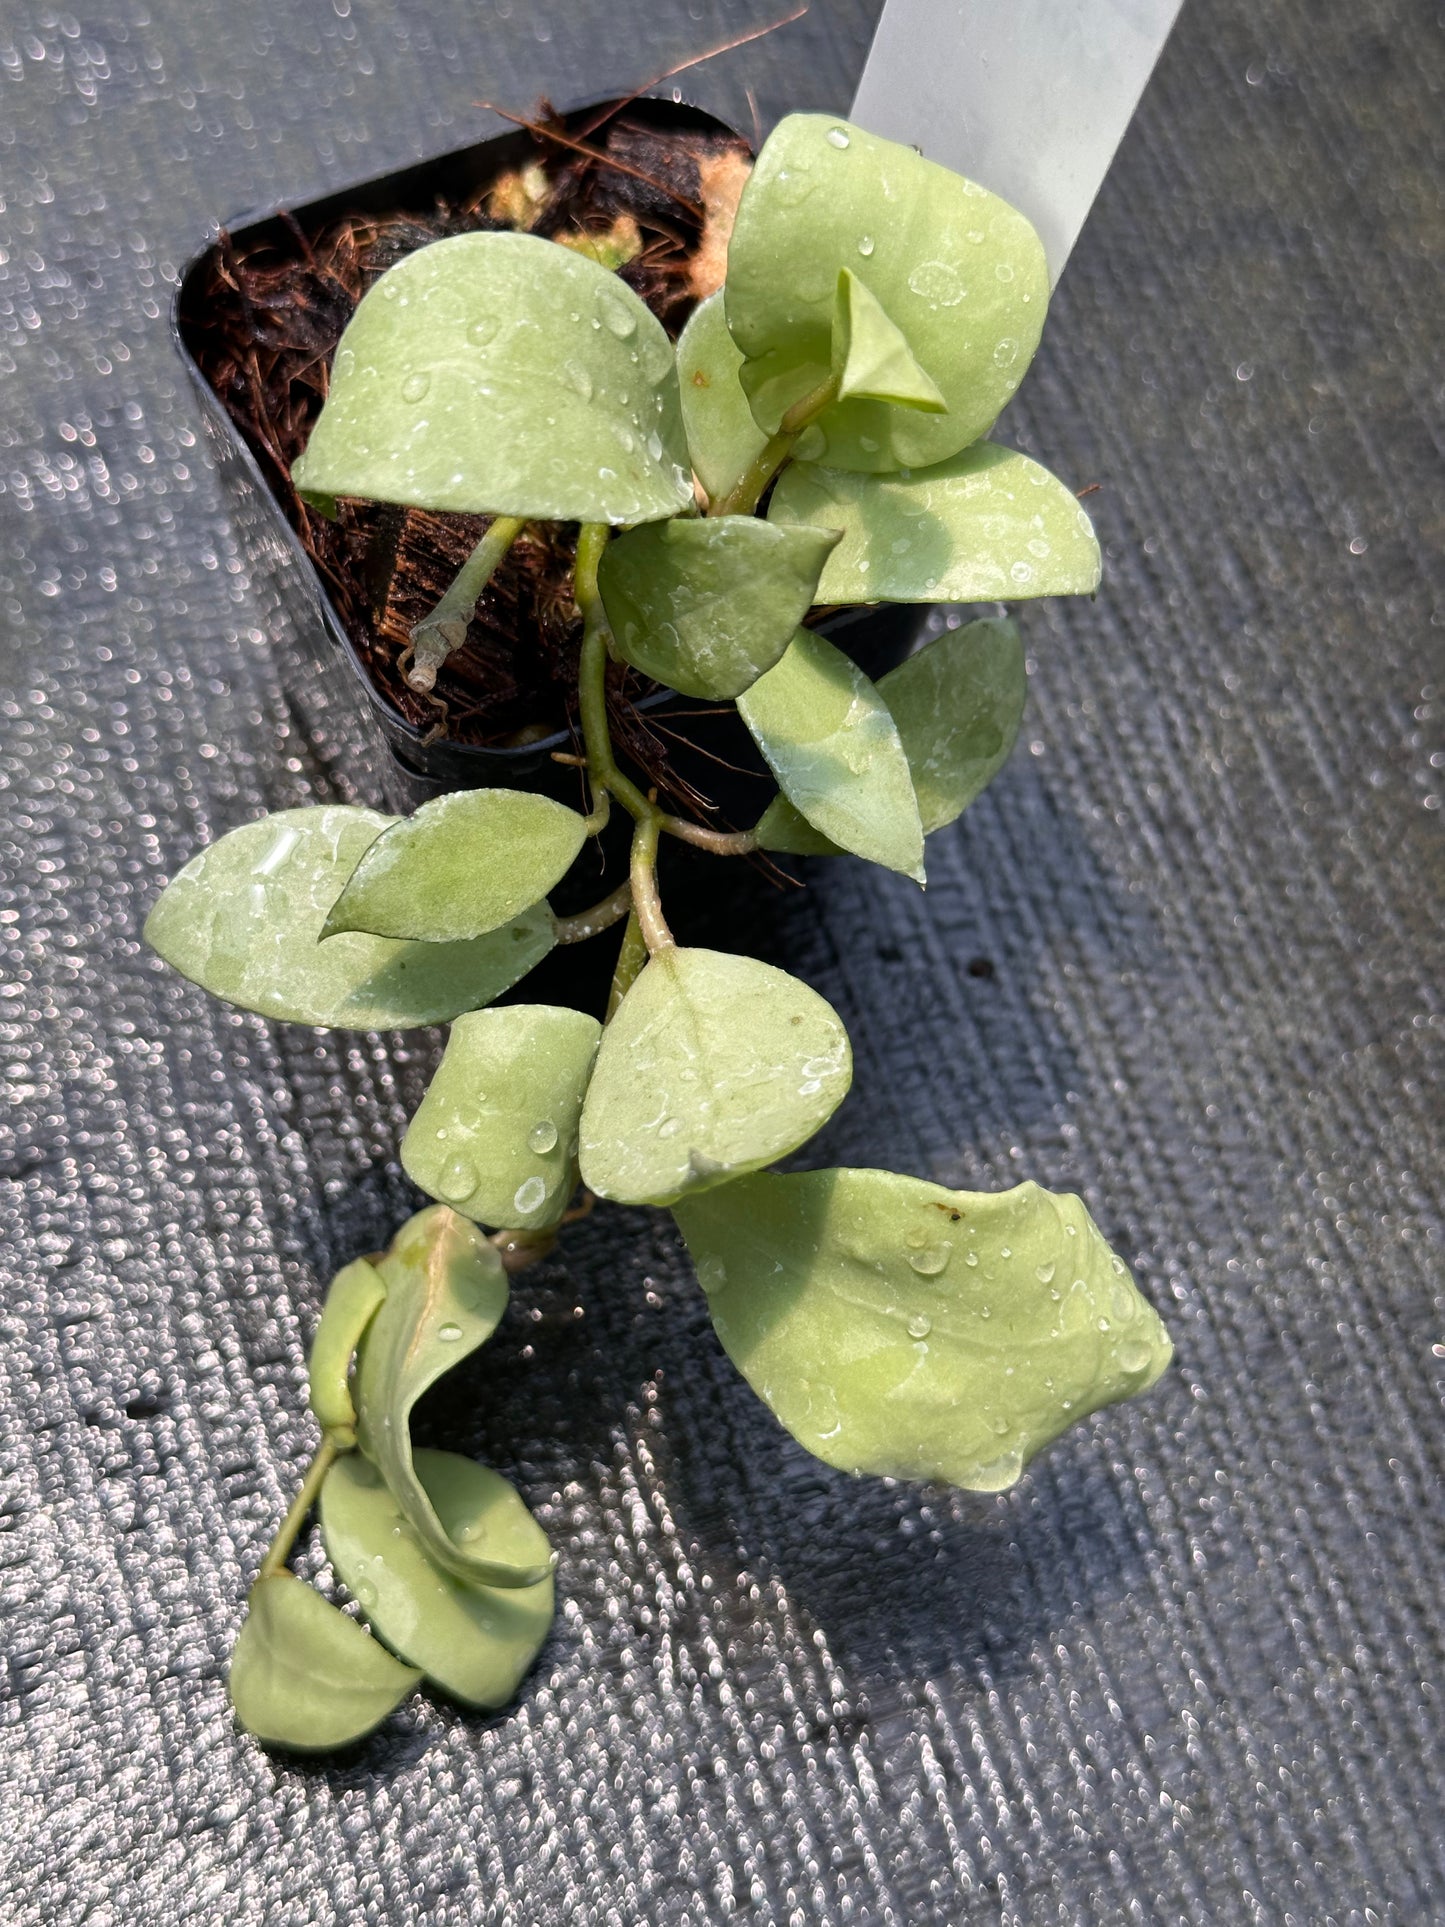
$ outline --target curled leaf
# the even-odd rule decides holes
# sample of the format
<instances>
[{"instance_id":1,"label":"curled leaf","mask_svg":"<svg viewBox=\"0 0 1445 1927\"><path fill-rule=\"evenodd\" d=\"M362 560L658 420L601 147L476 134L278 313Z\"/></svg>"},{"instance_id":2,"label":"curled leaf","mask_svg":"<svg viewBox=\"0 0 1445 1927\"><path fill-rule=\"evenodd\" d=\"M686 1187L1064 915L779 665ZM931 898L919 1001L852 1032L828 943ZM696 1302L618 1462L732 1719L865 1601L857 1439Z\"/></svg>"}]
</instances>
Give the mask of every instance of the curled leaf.
<instances>
[{"instance_id":1,"label":"curled leaf","mask_svg":"<svg viewBox=\"0 0 1445 1927\"><path fill-rule=\"evenodd\" d=\"M442 942L474 938L496 930L539 903L568 870L587 838L586 822L577 812L545 796L496 788L449 793L421 806L412 817L393 823L366 848L325 922L324 940L339 932L362 931L386 937Z\"/></svg>"},{"instance_id":2,"label":"curled leaf","mask_svg":"<svg viewBox=\"0 0 1445 1927\"><path fill-rule=\"evenodd\" d=\"M309 1404L320 1425L342 1451L355 1446L357 1418L351 1394L350 1371L352 1360L365 1332L385 1296L385 1284L372 1264L367 1259L357 1259L343 1268L331 1281L309 1357Z\"/></svg>"},{"instance_id":3,"label":"curled leaf","mask_svg":"<svg viewBox=\"0 0 1445 1927\"><path fill-rule=\"evenodd\" d=\"M674 1207L725 1350L784 1426L817 1457L850 1472L945 1481L988 1492L1010 1486L1033 1455L1080 1417L1152 1385L1173 1355L1165 1329L1076 1197L1051 1194L1028 1182L998 1195L956 1191L879 1170L828 1170L753 1177Z\"/></svg>"},{"instance_id":4,"label":"curled leaf","mask_svg":"<svg viewBox=\"0 0 1445 1927\"><path fill-rule=\"evenodd\" d=\"M361 301L336 350L329 396L292 478L304 496L357 497L433 509L567 521L631 523L673 516L690 506L692 498L672 347L662 326L627 285L591 258L530 234L476 231L435 242L408 255L379 279Z\"/></svg>"},{"instance_id":5,"label":"curled leaf","mask_svg":"<svg viewBox=\"0 0 1445 1927\"><path fill-rule=\"evenodd\" d=\"M584 1094L602 1029L593 1017L560 1006L512 1005L461 1017L453 1026L443 1059L403 1141L400 1158L409 1176L423 1189L476 1221L498 1227L535 1231L558 1223L576 1183L576 1139Z\"/></svg>"},{"instance_id":6,"label":"curled leaf","mask_svg":"<svg viewBox=\"0 0 1445 1927\"><path fill-rule=\"evenodd\" d=\"M904 336L888 316L879 300L848 266L839 271L833 327L832 355L840 402L854 398L895 404L937 414L947 412L947 406L936 384L915 359Z\"/></svg>"},{"instance_id":7,"label":"curled leaf","mask_svg":"<svg viewBox=\"0 0 1445 1927\"><path fill-rule=\"evenodd\" d=\"M693 470L713 500L722 498L762 451L768 438L757 425L738 377L743 358L728 330L722 293L717 293L695 307L676 346L682 411Z\"/></svg>"},{"instance_id":8,"label":"curled leaf","mask_svg":"<svg viewBox=\"0 0 1445 1927\"><path fill-rule=\"evenodd\" d=\"M838 846L923 882L923 831L904 746L883 694L848 656L821 637L800 629L782 660L739 699L738 710L771 767L785 798L816 832ZM770 841L764 847L786 847Z\"/></svg>"},{"instance_id":9,"label":"curled leaf","mask_svg":"<svg viewBox=\"0 0 1445 1927\"><path fill-rule=\"evenodd\" d=\"M756 960L705 949L672 947L655 954L632 986L603 1035L581 1120L580 1158L583 1180L597 1195L625 1203L665 1203L758 1169L795 1149L821 1127L849 1089L853 1061L845 1029L830 1005L797 978Z\"/></svg>"},{"instance_id":10,"label":"curled leaf","mask_svg":"<svg viewBox=\"0 0 1445 1927\"><path fill-rule=\"evenodd\" d=\"M506 1587L530 1587L549 1576L548 1563L516 1564L506 1551L481 1542L464 1547L451 1540L415 1470L409 1416L422 1392L490 1337L507 1304L510 1289L499 1254L471 1222L439 1204L421 1212L404 1225L377 1266L387 1294L366 1334L359 1353L354 1388L360 1447L378 1468L430 1557L452 1575L470 1582Z\"/></svg>"},{"instance_id":11,"label":"curled leaf","mask_svg":"<svg viewBox=\"0 0 1445 1927\"><path fill-rule=\"evenodd\" d=\"M326 1477L320 1500L321 1527L329 1559L381 1637L436 1684L466 1704L496 1708L511 1698L545 1640L554 1614L554 1584L550 1575L532 1587L503 1589L465 1582L435 1562L375 1467L356 1454L335 1463ZM516 1567L547 1567L548 1542L513 1488L495 1472L455 1454L419 1449L414 1456L417 1475L448 1537L457 1544L481 1543Z\"/></svg>"},{"instance_id":12,"label":"curled leaf","mask_svg":"<svg viewBox=\"0 0 1445 1927\"><path fill-rule=\"evenodd\" d=\"M1018 626L1011 618L985 618L944 633L879 680L877 687L896 724L910 773L925 835L951 823L979 795L1008 758L1022 719L1027 695L1027 675ZM840 846L821 834L782 796L767 808L754 831L762 848L798 854L841 854Z\"/></svg>"},{"instance_id":13,"label":"curled leaf","mask_svg":"<svg viewBox=\"0 0 1445 1927\"><path fill-rule=\"evenodd\" d=\"M725 298L728 327L745 359L740 375L760 429L772 433L788 409L821 387L832 373L834 304L840 270L850 271L905 342L909 357L937 389L947 413L923 413L913 391L905 402L857 397L835 401L815 421L817 457L840 469L880 472L941 462L985 433L1020 383L1039 339L1049 297L1043 248L1027 219L1003 201L912 151L827 115L797 114L782 120L768 139L743 192L730 245Z\"/></svg>"},{"instance_id":14,"label":"curled leaf","mask_svg":"<svg viewBox=\"0 0 1445 1927\"><path fill-rule=\"evenodd\" d=\"M819 576L837 536L818 527L783 529L750 516L719 516L707 519L680 519L630 530L608 545L599 568L599 587L619 653L642 672L687 695L716 700L738 697L778 662L815 597Z\"/></svg>"},{"instance_id":15,"label":"curled leaf","mask_svg":"<svg viewBox=\"0 0 1445 1927\"><path fill-rule=\"evenodd\" d=\"M240 1725L264 1743L304 1752L332 1750L360 1738L374 1729L420 1681L420 1672L401 1663L358 1625L296 1577L284 1574L261 1578L251 1591L248 1611L233 1652L228 1681L230 1697Z\"/></svg>"},{"instance_id":16,"label":"curled leaf","mask_svg":"<svg viewBox=\"0 0 1445 1927\"><path fill-rule=\"evenodd\" d=\"M842 539L824 566L818 594L826 602L913 601L1008 601L1094 591L1101 577L1100 551L1090 520L1072 492L1046 469L1024 456L991 443L980 443L933 467L869 476L805 463L792 464L780 477L768 511L772 521L843 530Z\"/></svg>"},{"instance_id":17,"label":"curled leaf","mask_svg":"<svg viewBox=\"0 0 1445 1927\"><path fill-rule=\"evenodd\" d=\"M196 856L169 884L146 920L145 939L172 967L219 998L266 1016L319 1025L394 1029L441 1022L491 1002L541 960L556 943L550 913L541 905L486 936L455 943L407 942L350 932L319 943L325 918L366 849L397 820L357 806L331 806L278 812L233 830Z\"/></svg>"}]
</instances>

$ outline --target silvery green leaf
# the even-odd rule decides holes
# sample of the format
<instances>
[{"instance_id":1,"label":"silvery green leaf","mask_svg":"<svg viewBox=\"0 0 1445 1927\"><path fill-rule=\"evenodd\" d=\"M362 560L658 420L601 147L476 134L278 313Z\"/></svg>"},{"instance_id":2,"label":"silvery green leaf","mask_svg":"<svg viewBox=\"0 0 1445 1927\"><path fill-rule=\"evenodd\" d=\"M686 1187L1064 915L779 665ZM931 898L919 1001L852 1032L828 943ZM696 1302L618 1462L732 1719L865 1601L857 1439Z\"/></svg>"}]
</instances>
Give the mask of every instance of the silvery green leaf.
<instances>
[{"instance_id":1,"label":"silvery green leaf","mask_svg":"<svg viewBox=\"0 0 1445 1927\"><path fill-rule=\"evenodd\" d=\"M897 726L909 768L925 835L953 821L980 794L1007 759L1021 724L1027 693L1025 659L1017 625L1011 618L984 618L941 635L879 680L877 687ZM798 854L841 854L839 846L820 834L784 797L775 798L754 831L762 848Z\"/></svg>"},{"instance_id":2,"label":"silvery green leaf","mask_svg":"<svg viewBox=\"0 0 1445 1927\"><path fill-rule=\"evenodd\" d=\"M358 1454L334 1462L321 1489L320 1522L327 1553L340 1579L359 1600L370 1624L389 1645L450 1695L470 1706L498 1707L510 1700L548 1635L554 1612L554 1584L550 1575L531 1587L505 1589L464 1582L435 1562L374 1465ZM423 1450L415 1452L415 1471L448 1537L456 1544L481 1543L519 1568L548 1566L548 1541L513 1488L495 1472L453 1453Z\"/></svg>"},{"instance_id":3,"label":"silvery green leaf","mask_svg":"<svg viewBox=\"0 0 1445 1927\"><path fill-rule=\"evenodd\" d=\"M783 119L766 143L741 198L730 245L725 300L728 328L745 358L740 377L760 428L772 433L788 409L825 383L831 373L833 311L839 271L848 268L876 299L947 406L945 415L862 398L835 402L819 416L809 453L837 468L877 472L940 462L985 434L1017 387L1039 340L1049 297L1043 249L1027 219L996 197L906 148L825 115L799 114Z\"/></svg>"},{"instance_id":4,"label":"silvery green leaf","mask_svg":"<svg viewBox=\"0 0 1445 1927\"><path fill-rule=\"evenodd\" d=\"M550 913L540 904L502 929L458 943L404 942L351 932L319 943L325 917L366 849L397 819L355 806L329 806L278 812L235 829L196 856L168 886L146 920L145 939L170 965L217 997L271 1018L364 1029L399 1028L441 1022L490 1002L541 961L556 942Z\"/></svg>"},{"instance_id":5,"label":"silvery green leaf","mask_svg":"<svg viewBox=\"0 0 1445 1927\"><path fill-rule=\"evenodd\" d=\"M765 447L767 436L758 428L738 378L742 357L728 330L721 291L699 304L690 317L676 346L683 416L693 470L714 501L723 497Z\"/></svg>"},{"instance_id":6,"label":"silvery green leaf","mask_svg":"<svg viewBox=\"0 0 1445 1927\"><path fill-rule=\"evenodd\" d=\"M581 1171L585 1183L600 1196L626 1203L663 1203L760 1168L795 1149L813 1135L841 1101L851 1081L851 1052L843 1025L827 1002L799 980L758 960L704 949L672 947L652 956L605 1030L581 1120Z\"/></svg>"},{"instance_id":7,"label":"silvery green leaf","mask_svg":"<svg viewBox=\"0 0 1445 1927\"><path fill-rule=\"evenodd\" d=\"M350 931L432 942L453 942L491 933L539 903L569 869L587 838L586 822L577 812L543 795L490 787L453 793L424 804L411 817L394 823L368 846L327 917L323 938Z\"/></svg>"},{"instance_id":8,"label":"silvery green leaf","mask_svg":"<svg viewBox=\"0 0 1445 1927\"><path fill-rule=\"evenodd\" d=\"M414 1467L409 1414L420 1395L490 1336L508 1303L509 1287L500 1256L474 1224L440 1204L417 1214L404 1225L377 1266L387 1295L362 1341L353 1386L361 1449L375 1463L428 1554L440 1567L466 1582L507 1587L527 1587L548 1577L549 1564L516 1565L504 1546L458 1544L449 1537Z\"/></svg>"},{"instance_id":9,"label":"silvery green leaf","mask_svg":"<svg viewBox=\"0 0 1445 1927\"><path fill-rule=\"evenodd\" d=\"M420 1188L476 1221L496 1227L536 1230L558 1223L576 1184L576 1138L583 1099L602 1029L593 1017L568 1008L518 1004L465 1015L453 1025L443 1059L402 1143L402 1166Z\"/></svg>"},{"instance_id":10,"label":"silvery green leaf","mask_svg":"<svg viewBox=\"0 0 1445 1927\"><path fill-rule=\"evenodd\" d=\"M836 536L819 528L783 530L749 515L652 523L625 533L607 546L599 571L599 587L619 654L647 675L687 695L721 701L739 696L778 661L815 597L819 576Z\"/></svg>"},{"instance_id":11,"label":"silvery green leaf","mask_svg":"<svg viewBox=\"0 0 1445 1927\"><path fill-rule=\"evenodd\" d=\"M532 235L482 231L443 239L413 252L384 274L361 301L337 348L328 399L292 477L304 496L356 497L447 511L622 524L672 516L691 506L692 493L673 351L661 325L625 283L587 256Z\"/></svg>"},{"instance_id":12,"label":"silvery green leaf","mask_svg":"<svg viewBox=\"0 0 1445 1927\"><path fill-rule=\"evenodd\" d=\"M818 635L800 629L782 660L739 699L738 710L777 778L784 796L817 832L842 848L923 882L923 829L899 730L880 692L850 658Z\"/></svg>"},{"instance_id":13,"label":"silvery green leaf","mask_svg":"<svg viewBox=\"0 0 1445 1927\"><path fill-rule=\"evenodd\" d=\"M781 474L768 511L771 521L843 530L843 538L824 566L818 594L825 603L1012 600L1094 591L1101 577L1100 551L1092 526L1074 494L1037 462L994 444L981 443L931 468L868 476L796 462Z\"/></svg>"},{"instance_id":14,"label":"silvery green leaf","mask_svg":"<svg viewBox=\"0 0 1445 1927\"><path fill-rule=\"evenodd\" d=\"M833 327L832 362L839 379L838 400L856 399L891 403L937 414L948 410L936 384L918 364L902 334L864 282L847 266L839 271Z\"/></svg>"},{"instance_id":15,"label":"silvery green leaf","mask_svg":"<svg viewBox=\"0 0 1445 1927\"><path fill-rule=\"evenodd\" d=\"M325 1433L343 1450L354 1448L357 1419L350 1388L350 1368L361 1339L384 1298L386 1286L370 1261L359 1257L336 1274L328 1291L310 1353L308 1375L310 1408Z\"/></svg>"},{"instance_id":16,"label":"silvery green leaf","mask_svg":"<svg viewBox=\"0 0 1445 1927\"><path fill-rule=\"evenodd\" d=\"M851 1472L944 1481L974 1490L993 1491L1012 1485L1030 1458L1078 1418L1152 1385L1173 1356L1169 1336L1078 1200L1026 1183L998 1195L953 1191L913 1178L867 1169L755 1176L674 1207L722 1343L736 1365L793 1436L824 1461Z\"/></svg>"},{"instance_id":17,"label":"silvery green leaf","mask_svg":"<svg viewBox=\"0 0 1445 1927\"><path fill-rule=\"evenodd\" d=\"M252 1588L247 1615L233 1650L228 1683L231 1700L240 1724L262 1742L304 1752L323 1751L346 1745L372 1731L418 1683L422 1674L398 1661L356 1623L291 1574L264 1577Z\"/></svg>"}]
</instances>

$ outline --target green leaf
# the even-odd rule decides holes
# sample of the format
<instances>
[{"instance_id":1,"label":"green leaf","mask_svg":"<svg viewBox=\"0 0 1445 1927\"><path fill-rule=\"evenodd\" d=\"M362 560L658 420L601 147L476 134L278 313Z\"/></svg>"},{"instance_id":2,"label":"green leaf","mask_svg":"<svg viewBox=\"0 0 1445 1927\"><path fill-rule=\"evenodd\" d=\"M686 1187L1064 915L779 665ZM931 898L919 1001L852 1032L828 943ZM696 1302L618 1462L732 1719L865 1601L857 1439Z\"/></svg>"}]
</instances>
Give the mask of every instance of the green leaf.
<instances>
[{"instance_id":1,"label":"green leaf","mask_svg":"<svg viewBox=\"0 0 1445 1927\"><path fill-rule=\"evenodd\" d=\"M691 506L692 492L673 352L665 331L626 283L580 253L527 234L488 232L459 235L416 250L388 271L362 299L337 348L327 401L292 477L304 496L358 497L435 509L556 520L631 523L671 516Z\"/></svg>"},{"instance_id":2,"label":"green leaf","mask_svg":"<svg viewBox=\"0 0 1445 1927\"><path fill-rule=\"evenodd\" d=\"M248 1614L236 1642L229 1672L229 1694L240 1725L264 1743L307 1753L344 1746L372 1731L419 1682L421 1673L400 1663L360 1626L289 1573L260 1579L251 1591Z\"/></svg>"},{"instance_id":3,"label":"green leaf","mask_svg":"<svg viewBox=\"0 0 1445 1927\"><path fill-rule=\"evenodd\" d=\"M557 1224L576 1184L576 1137L583 1099L602 1029L593 1017L559 1006L513 1005L463 1016L453 1026L443 1059L401 1145L402 1166L420 1188L479 1222L497 1227L536 1230Z\"/></svg>"},{"instance_id":4,"label":"green leaf","mask_svg":"<svg viewBox=\"0 0 1445 1927\"><path fill-rule=\"evenodd\" d=\"M1173 1354L1165 1329L1076 1197L1049 1193L1030 1182L996 1195L953 1191L912 1178L866 1169L758 1176L682 1204L676 1212L727 1354L792 1435L825 1462L851 1472L950 1482L973 1490L996 1491L1012 1485L1029 1459L1076 1419L1153 1384Z\"/></svg>"},{"instance_id":5,"label":"green leaf","mask_svg":"<svg viewBox=\"0 0 1445 1927\"><path fill-rule=\"evenodd\" d=\"M399 1028L442 1022L490 1002L533 968L556 943L547 906L539 905L499 931L460 943L401 942L352 932L317 943L327 914L367 847L397 819L355 806L330 806L277 812L232 831L195 857L168 886L146 920L145 939L172 967L219 998L272 1018L364 1029Z\"/></svg>"},{"instance_id":6,"label":"green leaf","mask_svg":"<svg viewBox=\"0 0 1445 1927\"><path fill-rule=\"evenodd\" d=\"M773 771L786 798L816 830L842 848L924 882L922 825L900 734L881 693L849 657L821 637L800 629L782 661L739 699L738 709Z\"/></svg>"},{"instance_id":7,"label":"green leaf","mask_svg":"<svg viewBox=\"0 0 1445 1927\"><path fill-rule=\"evenodd\" d=\"M657 523L629 531L608 545L599 568L599 587L620 655L644 673L689 696L721 700L736 698L777 663L814 598L820 573L837 537L824 529L782 530L749 515Z\"/></svg>"},{"instance_id":8,"label":"green leaf","mask_svg":"<svg viewBox=\"0 0 1445 1927\"><path fill-rule=\"evenodd\" d=\"M505 1589L465 1583L435 1564L377 1470L357 1454L333 1463L321 1491L320 1522L327 1553L338 1575L363 1606L368 1621L388 1644L447 1692L469 1706L498 1707L510 1700L548 1635L554 1612L554 1584L550 1575L533 1587ZM548 1565L548 1541L513 1488L497 1473L450 1452L416 1451L416 1473L446 1533L456 1544L483 1543L518 1567Z\"/></svg>"},{"instance_id":9,"label":"green leaf","mask_svg":"<svg viewBox=\"0 0 1445 1927\"><path fill-rule=\"evenodd\" d=\"M781 523L843 530L843 538L824 566L818 596L829 604L874 601L1010 601L1057 594L1092 593L1101 578L1101 555L1089 518L1072 492L1040 465L1018 453L984 442L932 468L871 477L797 462L783 471L773 495L768 517Z\"/></svg>"},{"instance_id":10,"label":"green leaf","mask_svg":"<svg viewBox=\"0 0 1445 1927\"><path fill-rule=\"evenodd\" d=\"M1017 625L1011 618L984 618L943 634L880 679L877 687L896 723L909 768L925 835L951 823L981 792L1006 761L1020 727L1027 695L1025 660ZM822 835L782 796L767 808L754 833L765 849L800 854L842 854L837 844Z\"/></svg>"},{"instance_id":11,"label":"green leaf","mask_svg":"<svg viewBox=\"0 0 1445 1927\"><path fill-rule=\"evenodd\" d=\"M569 869L587 838L587 824L577 812L545 796L503 789L480 789L443 795L383 832L365 851L328 916L321 935L327 939L340 932L361 931L387 937L442 942L464 940L496 930L542 900Z\"/></svg>"},{"instance_id":12,"label":"green leaf","mask_svg":"<svg viewBox=\"0 0 1445 1927\"><path fill-rule=\"evenodd\" d=\"M727 328L721 291L696 306L676 346L682 411L693 470L713 500L722 498L762 451L768 438L758 427L737 376L743 359Z\"/></svg>"},{"instance_id":13,"label":"green leaf","mask_svg":"<svg viewBox=\"0 0 1445 1927\"><path fill-rule=\"evenodd\" d=\"M309 1404L320 1426L340 1449L349 1450L355 1445L357 1419L350 1388L350 1367L355 1353L370 1322L385 1297L385 1285L372 1263L361 1257L343 1268L334 1278L326 1297L309 1358Z\"/></svg>"},{"instance_id":14,"label":"green leaf","mask_svg":"<svg viewBox=\"0 0 1445 1927\"><path fill-rule=\"evenodd\" d=\"M818 417L818 456L834 467L874 472L938 463L985 433L1017 387L1038 342L1049 295L1043 248L1026 218L992 195L912 151L824 115L793 115L781 122L767 141L743 192L729 248L725 304L729 330L746 360L740 376L760 428L772 433L787 409L824 383L830 375L835 294L840 270L848 268L876 299L946 403L947 414L855 398L836 402Z\"/></svg>"},{"instance_id":15,"label":"green leaf","mask_svg":"<svg viewBox=\"0 0 1445 1927\"><path fill-rule=\"evenodd\" d=\"M832 360L839 381L838 398L888 402L932 413L947 413L947 405L934 382L913 357L906 340L877 299L849 267L839 271L833 327Z\"/></svg>"},{"instance_id":16,"label":"green leaf","mask_svg":"<svg viewBox=\"0 0 1445 1927\"><path fill-rule=\"evenodd\" d=\"M503 1546L461 1546L450 1538L415 1470L409 1423L412 1407L425 1390L490 1337L508 1302L509 1286L499 1254L474 1224L440 1204L422 1211L404 1225L377 1266L387 1294L361 1345L354 1385L361 1448L377 1466L428 1553L443 1569L470 1583L514 1587L530 1586L549 1576L549 1564L517 1565Z\"/></svg>"},{"instance_id":17,"label":"green leaf","mask_svg":"<svg viewBox=\"0 0 1445 1927\"><path fill-rule=\"evenodd\" d=\"M851 1052L843 1024L826 1001L796 978L753 959L704 949L673 947L653 955L606 1028L581 1119L581 1173L596 1194L624 1203L665 1203L755 1170L794 1150L816 1131L840 1103L851 1081Z\"/></svg>"}]
</instances>

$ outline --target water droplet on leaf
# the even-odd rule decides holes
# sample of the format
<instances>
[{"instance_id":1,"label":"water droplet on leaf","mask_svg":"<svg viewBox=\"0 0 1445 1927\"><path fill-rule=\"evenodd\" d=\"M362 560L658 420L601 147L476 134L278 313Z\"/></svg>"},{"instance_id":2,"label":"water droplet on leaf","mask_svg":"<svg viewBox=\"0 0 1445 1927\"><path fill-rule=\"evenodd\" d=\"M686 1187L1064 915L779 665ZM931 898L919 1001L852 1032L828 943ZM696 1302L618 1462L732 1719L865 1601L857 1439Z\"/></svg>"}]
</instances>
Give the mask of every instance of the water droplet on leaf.
<instances>
[{"instance_id":1,"label":"water droplet on leaf","mask_svg":"<svg viewBox=\"0 0 1445 1927\"><path fill-rule=\"evenodd\" d=\"M555 1123L550 1120L542 1120L533 1125L529 1132L527 1140L529 1148L537 1154L544 1154L552 1150L557 1144L559 1134Z\"/></svg>"}]
</instances>

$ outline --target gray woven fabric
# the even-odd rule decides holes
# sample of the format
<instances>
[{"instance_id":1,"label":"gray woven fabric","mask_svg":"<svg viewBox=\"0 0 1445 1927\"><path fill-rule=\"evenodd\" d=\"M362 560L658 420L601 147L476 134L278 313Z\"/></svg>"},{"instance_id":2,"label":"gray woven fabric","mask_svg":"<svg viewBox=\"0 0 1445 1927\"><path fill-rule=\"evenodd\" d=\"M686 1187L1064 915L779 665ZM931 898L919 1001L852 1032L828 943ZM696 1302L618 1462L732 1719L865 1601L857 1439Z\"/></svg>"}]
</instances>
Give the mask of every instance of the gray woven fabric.
<instances>
[{"instance_id":1,"label":"gray woven fabric","mask_svg":"<svg viewBox=\"0 0 1445 1927\"><path fill-rule=\"evenodd\" d=\"M232 1730L223 1673L249 1580L311 1449L302 1357L326 1278L413 1207L395 1153L438 1040L319 1036L222 1011L159 967L137 935L158 886L204 839L266 807L376 792L377 774L345 741L308 746L272 670L290 609L280 560L246 550L205 454L167 322L179 267L217 220L340 185L486 132L474 100L604 95L773 14L762 0L527 6L523 0L110 0L75 12L13 0L0 29L0 489L4 808L0 1604L0 1909L7 1927L346 1924L965 1923L1445 1922L1440 1230L1441 765L1439 587L1440 38L1424 0L1192 0L1066 279L1011 434L1093 495L1109 566L1099 601L1030 610L1032 714L1010 770L931 854L929 893L848 862L783 898L744 882L721 921L829 995L853 1030L858 1086L818 1153L987 1188L1027 1174L1082 1192L1173 1327L1178 1364L1147 1401L1094 1418L996 1500L845 1481L792 1447L725 1363L663 1215L601 1211L519 1287L507 1324L432 1417L441 1435L514 1474L563 1553L557 1631L515 1708L486 1720L423 1698L339 1764L283 1765ZM805 21L698 71L689 91L734 119L847 102L868 41L869 0L821 0Z\"/></svg>"}]
</instances>

